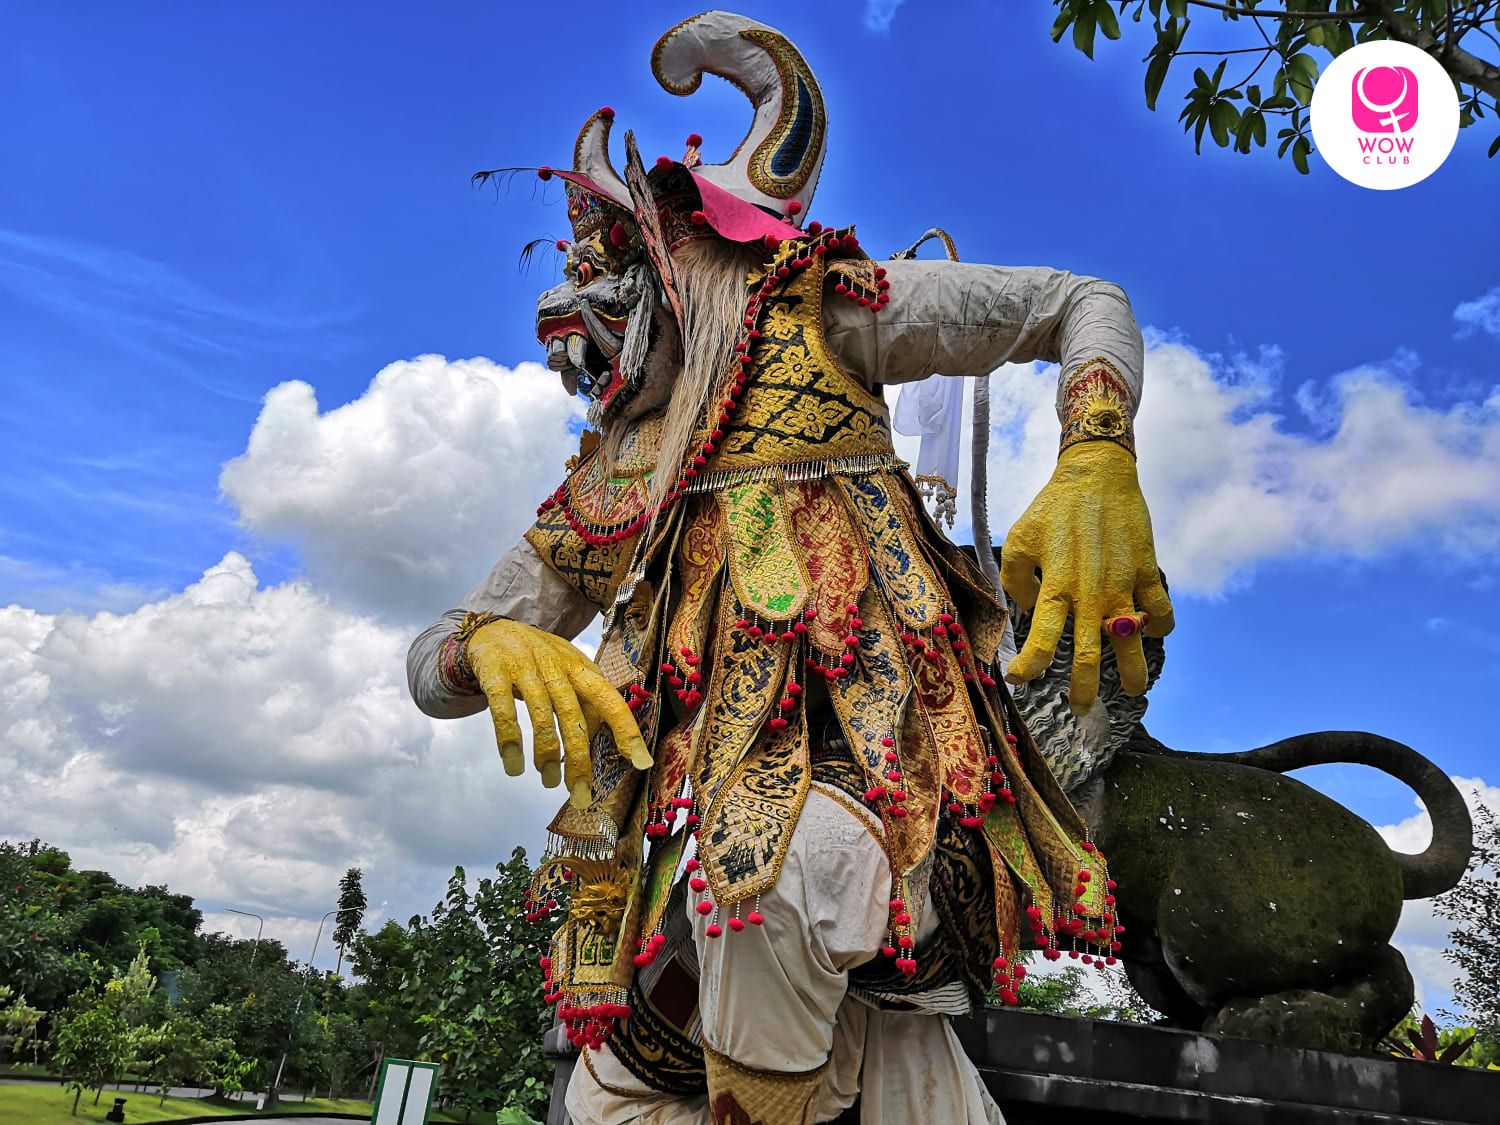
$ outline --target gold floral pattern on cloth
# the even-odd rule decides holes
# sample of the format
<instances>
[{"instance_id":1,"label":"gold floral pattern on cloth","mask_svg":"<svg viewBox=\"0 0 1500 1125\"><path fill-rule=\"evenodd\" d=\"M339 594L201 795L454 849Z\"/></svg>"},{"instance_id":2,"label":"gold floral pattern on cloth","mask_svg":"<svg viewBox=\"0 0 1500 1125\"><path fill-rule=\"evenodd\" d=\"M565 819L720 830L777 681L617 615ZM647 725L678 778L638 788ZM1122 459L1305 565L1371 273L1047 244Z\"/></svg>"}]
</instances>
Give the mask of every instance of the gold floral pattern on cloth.
<instances>
[{"instance_id":1,"label":"gold floral pattern on cloth","mask_svg":"<svg viewBox=\"0 0 1500 1125\"><path fill-rule=\"evenodd\" d=\"M829 264L829 279L836 284L841 284L858 294L873 298L880 292L876 275L877 263L869 259L839 259Z\"/></svg>"},{"instance_id":2,"label":"gold floral pattern on cloth","mask_svg":"<svg viewBox=\"0 0 1500 1125\"><path fill-rule=\"evenodd\" d=\"M548 825L549 841L547 855L566 858L575 856L589 858L613 855L636 795L645 776L618 752L608 727L600 727L590 742L593 803L586 809L580 809L567 800ZM637 714L642 735L649 746L654 742L656 716L653 709Z\"/></svg>"},{"instance_id":3,"label":"gold floral pattern on cloth","mask_svg":"<svg viewBox=\"0 0 1500 1125\"><path fill-rule=\"evenodd\" d=\"M622 690L630 683L637 682L641 671L646 668L653 649L657 613L661 608L651 584L643 581L635 586L626 605L604 637L596 657L596 662L604 675L616 688Z\"/></svg>"},{"instance_id":4,"label":"gold floral pattern on cloth","mask_svg":"<svg viewBox=\"0 0 1500 1125\"><path fill-rule=\"evenodd\" d=\"M1023 895L1000 855L994 842L986 834L984 841L989 860L993 883L994 933L998 939L1000 955L1013 962L1022 948L1020 917Z\"/></svg>"},{"instance_id":5,"label":"gold floral pattern on cloth","mask_svg":"<svg viewBox=\"0 0 1500 1125\"><path fill-rule=\"evenodd\" d=\"M926 650L937 659L915 659L911 666L917 700L930 725L939 757L942 784L959 801L967 805L976 804L983 789L987 753L969 696L969 692L948 639L942 636Z\"/></svg>"},{"instance_id":6,"label":"gold floral pattern on cloth","mask_svg":"<svg viewBox=\"0 0 1500 1125\"><path fill-rule=\"evenodd\" d=\"M677 550L677 577L682 589L668 631L666 656L686 670L684 650L701 658L707 645L716 603L715 597L726 551L722 517L717 503L711 498L699 503L696 511L686 526ZM696 669L701 677L707 674L700 661Z\"/></svg>"},{"instance_id":7,"label":"gold floral pattern on cloth","mask_svg":"<svg viewBox=\"0 0 1500 1125\"><path fill-rule=\"evenodd\" d=\"M652 850L642 884L638 927L632 936L635 940L631 948L639 948L641 936L659 932L665 926L665 918L670 902L675 879L689 835L684 829L660 843Z\"/></svg>"},{"instance_id":8,"label":"gold floral pattern on cloth","mask_svg":"<svg viewBox=\"0 0 1500 1125\"><path fill-rule=\"evenodd\" d=\"M1049 925L1055 914L1055 902L1051 887L1044 875L1035 855L1016 807L1006 804L997 804L985 818L983 830L998 864L1004 864L1019 885L1022 893L1029 892L1031 899ZM1011 782L1013 789L1016 783L1013 778Z\"/></svg>"},{"instance_id":9,"label":"gold floral pattern on cloth","mask_svg":"<svg viewBox=\"0 0 1500 1125\"><path fill-rule=\"evenodd\" d=\"M1082 442L1104 440L1118 444L1134 455L1133 417L1135 409L1134 397L1127 382L1111 362L1102 355L1084 362L1064 379L1062 393L1060 451Z\"/></svg>"},{"instance_id":10,"label":"gold floral pattern on cloth","mask_svg":"<svg viewBox=\"0 0 1500 1125\"><path fill-rule=\"evenodd\" d=\"M630 565L633 541L623 541L606 545L590 545L570 526L561 508L552 507L540 515L533 527L523 536L537 551L542 560L561 577L602 610L611 606L616 591L625 578Z\"/></svg>"},{"instance_id":11,"label":"gold floral pattern on cloth","mask_svg":"<svg viewBox=\"0 0 1500 1125\"><path fill-rule=\"evenodd\" d=\"M842 652L845 634L841 628L847 605L854 604L871 579L866 545L856 531L843 493L833 481L823 480L788 485L786 491L788 521L807 572L812 591L809 607L815 612L808 623L810 645L825 653Z\"/></svg>"},{"instance_id":12,"label":"gold floral pattern on cloth","mask_svg":"<svg viewBox=\"0 0 1500 1125\"><path fill-rule=\"evenodd\" d=\"M863 530L870 557L899 620L913 630L926 630L936 625L943 610L945 589L926 561L919 546L918 533L899 497L900 484L887 474L881 473L867 476L842 478L840 482Z\"/></svg>"},{"instance_id":13,"label":"gold floral pattern on cloth","mask_svg":"<svg viewBox=\"0 0 1500 1125\"><path fill-rule=\"evenodd\" d=\"M719 501L730 538L729 574L739 600L747 611L768 621L785 622L799 615L807 605L810 589L809 578L803 557L794 545L780 480L766 479L729 487L720 494Z\"/></svg>"},{"instance_id":14,"label":"gold floral pattern on cloth","mask_svg":"<svg viewBox=\"0 0 1500 1125\"><path fill-rule=\"evenodd\" d=\"M714 799L741 759L760 736L785 688L789 654L787 645L756 640L735 626L744 613L731 596L722 596L717 636L704 714L698 726L695 769L695 793L702 807Z\"/></svg>"},{"instance_id":15,"label":"gold floral pattern on cloth","mask_svg":"<svg viewBox=\"0 0 1500 1125\"><path fill-rule=\"evenodd\" d=\"M654 763L651 773L649 802L653 809L663 809L683 792L683 783L687 780L692 762L697 731L697 716L681 719L658 743L653 750Z\"/></svg>"},{"instance_id":16,"label":"gold floral pattern on cloth","mask_svg":"<svg viewBox=\"0 0 1500 1125\"><path fill-rule=\"evenodd\" d=\"M772 298L760 325L762 336L753 350L754 373L740 400L734 422L709 460L708 473L893 453L886 403L841 369L824 340L822 312L823 288L827 268L822 258L817 258Z\"/></svg>"},{"instance_id":17,"label":"gold floral pattern on cloth","mask_svg":"<svg viewBox=\"0 0 1500 1125\"><path fill-rule=\"evenodd\" d=\"M779 878L793 832L810 788L811 774L805 709L800 709L788 727L758 742L743 758L707 808L698 839L702 869L714 901L723 911L772 889Z\"/></svg>"},{"instance_id":18,"label":"gold floral pattern on cloth","mask_svg":"<svg viewBox=\"0 0 1500 1125\"><path fill-rule=\"evenodd\" d=\"M1081 846L1087 832L1082 821L1064 794L1030 735L1018 721L1018 716L1012 715L1013 728L1018 732L1017 753L1007 759L1006 763L1017 798L1017 805L1005 807L1018 809L1045 876L1060 901L1070 903L1074 900L1073 889L1081 885L1085 891L1076 899L1088 915L1098 916L1110 911L1104 900L1107 893L1107 868L1097 851ZM1078 872L1090 871L1090 880L1081 883L1077 882Z\"/></svg>"},{"instance_id":19,"label":"gold floral pattern on cloth","mask_svg":"<svg viewBox=\"0 0 1500 1125\"><path fill-rule=\"evenodd\" d=\"M962 620L967 633L967 643L975 658L985 665L994 665L1002 644L1009 611L970 556L947 540L935 523L928 518L924 505L911 505L932 532L922 540L928 561L946 578L950 593L961 598Z\"/></svg>"},{"instance_id":20,"label":"gold floral pattern on cloth","mask_svg":"<svg viewBox=\"0 0 1500 1125\"><path fill-rule=\"evenodd\" d=\"M884 755L898 744L907 815L885 819L886 850L898 875L906 875L924 859L932 846L939 812L940 786L938 759L925 738L913 743L903 734L908 723L919 721L909 703L911 683L894 622L877 589L866 589L858 604L864 626L856 652L857 674L830 681L829 697L848 743L865 776L864 787L892 787L885 775L891 767Z\"/></svg>"},{"instance_id":21,"label":"gold floral pattern on cloth","mask_svg":"<svg viewBox=\"0 0 1500 1125\"><path fill-rule=\"evenodd\" d=\"M650 483L660 448L662 416L656 413L641 420L622 440L614 465L605 469L602 449L597 442L564 484L571 510L588 525L604 527L628 523L644 511L649 498ZM563 505L552 505L539 514L536 524L524 535L546 564L601 609L609 608L629 569L635 545L635 538L604 545L591 545L570 525Z\"/></svg>"},{"instance_id":22,"label":"gold floral pattern on cloth","mask_svg":"<svg viewBox=\"0 0 1500 1125\"><path fill-rule=\"evenodd\" d=\"M757 1070L742 1066L705 1045L703 1050L706 1067L710 1114L713 1125L811 1125L817 1098L828 1063L811 1071L796 1073L776 1073Z\"/></svg>"}]
</instances>

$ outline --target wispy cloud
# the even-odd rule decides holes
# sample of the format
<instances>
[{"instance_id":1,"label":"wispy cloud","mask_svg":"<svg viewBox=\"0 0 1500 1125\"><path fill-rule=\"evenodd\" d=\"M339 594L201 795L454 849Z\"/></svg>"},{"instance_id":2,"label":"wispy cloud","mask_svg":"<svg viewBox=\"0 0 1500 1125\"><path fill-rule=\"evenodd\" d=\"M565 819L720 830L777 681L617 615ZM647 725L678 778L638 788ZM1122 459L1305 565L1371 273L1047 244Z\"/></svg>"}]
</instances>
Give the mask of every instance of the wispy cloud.
<instances>
[{"instance_id":1,"label":"wispy cloud","mask_svg":"<svg viewBox=\"0 0 1500 1125\"><path fill-rule=\"evenodd\" d=\"M57 566L0 554L0 602L22 603L34 610L53 611L65 608L79 613L110 612L127 612L155 598L163 597L168 592L162 589L150 589L116 580L109 572L100 568L79 563Z\"/></svg>"},{"instance_id":2,"label":"wispy cloud","mask_svg":"<svg viewBox=\"0 0 1500 1125\"><path fill-rule=\"evenodd\" d=\"M1459 323L1458 338L1466 338L1481 331L1500 339L1500 286L1496 286L1480 297L1459 304L1454 310L1454 319Z\"/></svg>"},{"instance_id":3,"label":"wispy cloud","mask_svg":"<svg viewBox=\"0 0 1500 1125\"><path fill-rule=\"evenodd\" d=\"M870 30L882 33L888 31L896 12L905 0L865 0L864 23Z\"/></svg>"},{"instance_id":4,"label":"wispy cloud","mask_svg":"<svg viewBox=\"0 0 1500 1125\"><path fill-rule=\"evenodd\" d=\"M352 318L352 309L305 310L233 299L211 290L160 261L125 250L0 228L0 289L62 318L83 325L131 354L154 361L216 393L251 401L259 396L250 388L240 389L213 377L214 360L264 348L282 337L320 332Z\"/></svg>"}]
</instances>

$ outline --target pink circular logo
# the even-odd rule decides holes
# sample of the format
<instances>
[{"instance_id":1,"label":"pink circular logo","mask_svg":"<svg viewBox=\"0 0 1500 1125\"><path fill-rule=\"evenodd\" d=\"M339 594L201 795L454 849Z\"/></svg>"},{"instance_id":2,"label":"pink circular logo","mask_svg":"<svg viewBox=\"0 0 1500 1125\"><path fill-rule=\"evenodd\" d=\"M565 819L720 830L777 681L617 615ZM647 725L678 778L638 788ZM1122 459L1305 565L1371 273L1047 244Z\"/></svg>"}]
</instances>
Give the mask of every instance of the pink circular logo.
<instances>
[{"instance_id":1,"label":"pink circular logo","mask_svg":"<svg viewBox=\"0 0 1500 1125\"><path fill-rule=\"evenodd\" d=\"M1454 145L1458 130L1458 101L1452 84L1437 61L1416 47L1383 39L1357 45L1333 59L1315 85L1310 104L1310 124L1319 155L1341 177L1363 187L1386 190L1410 186L1430 176L1444 161Z\"/></svg>"}]
</instances>

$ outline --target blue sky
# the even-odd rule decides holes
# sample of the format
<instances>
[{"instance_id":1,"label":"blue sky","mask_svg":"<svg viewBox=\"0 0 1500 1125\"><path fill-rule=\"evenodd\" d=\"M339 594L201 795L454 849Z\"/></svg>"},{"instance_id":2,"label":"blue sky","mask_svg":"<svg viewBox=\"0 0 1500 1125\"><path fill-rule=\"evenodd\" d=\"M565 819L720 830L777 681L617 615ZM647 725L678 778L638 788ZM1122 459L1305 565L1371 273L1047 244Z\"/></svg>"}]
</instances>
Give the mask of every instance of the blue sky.
<instances>
[{"instance_id":1,"label":"blue sky","mask_svg":"<svg viewBox=\"0 0 1500 1125\"><path fill-rule=\"evenodd\" d=\"M382 367L428 353L514 365L540 357L530 331L535 294L556 280L551 259L522 274L516 256L524 241L566 233L557 198L521 180L504 195L468 185L478 167L566 162L578 124L606 102L640 137L644 154L678 153L688 131L703 133L710 161L736 143L747 121L742 97L721 83L681 101L655 87L646 60L654 36L692 11L679 5L337 5L252 5L12 6L0 58L0 338L0 600L31 611L129 614L176 597L234 549L250 560L261 590L301 577L320 599L403 633L421 612L346 590L300 535L219 490L223 464L245 453L268 390L291 379L310 384L324 413L362 398ZM1254 381L1256 394L1226 424L1257 415L1308 457L1354 436L1337 397L1352 371L1374 371L1405 403L1392 424L1429 424L1477 474L1493 471L1500 310L1495 184L1500 165L1483 157L1492 132L1472 129L1432 179L1398 193L1359 190L1315 164L1307 178L1267 154L1194 153L1174 121L1182 76L1170 80L1157 114L1143 107L1139 37L1102 45L1096 62L1046 37L1054 10L1042 2L742 4L740 9L785 31L810 59L830 105L830 152L812 218L857 225L867 248L895 250L931 224L948 228L967 260L1058 266L1123 284L1142 323L1201 357L1221 388ZM1422 516L1416 503L1380 525L1231 557L1224 579L1182 585L1167 675L1152 697L1152 732L1181 748L1238 749L1309 729L1361 726L1410 742L1456 775L1498 781L1489 740L1500 719L1500 599L1495 582L1497 499L1479 497ZM1362 771L1325 768L1311 778L1382 825L1416 811L1405 789ZM1343 462L1356 508L1362 480L1423 481L1433 465L1402 462L1404 446L1375 440ZM83 850L137 871L170 852L172 830L158 825L113 852L102 841ZM208 880L196 891L220 906L253 891ZM500 826L473 847L493 850L526 833ZM378 537L383 520L372 505L364 529ZM1147 495L1159 516L1173 494Z\"/></svg>"}]
</instances>

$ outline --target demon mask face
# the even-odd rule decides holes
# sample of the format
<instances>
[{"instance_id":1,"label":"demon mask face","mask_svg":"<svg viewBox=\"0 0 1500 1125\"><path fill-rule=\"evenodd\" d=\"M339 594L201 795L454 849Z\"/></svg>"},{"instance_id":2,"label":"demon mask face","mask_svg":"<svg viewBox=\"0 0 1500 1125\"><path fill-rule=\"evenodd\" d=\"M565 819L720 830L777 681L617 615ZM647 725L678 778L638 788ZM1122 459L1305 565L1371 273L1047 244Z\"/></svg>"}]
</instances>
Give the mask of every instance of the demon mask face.
<instances>
[{"instance_id":1,"label":"demon mask face","mask_svg":"<svg viewBox=\"0 0 1500 1125\"><path fill-rule=\"evenodd\" d=\"M591 419L596 425L610 419L632 417L661 405L670 393L671 379L681 360L680 338L675 320L664 306L659 279L645 251L639 228L629 211L571 181L567 183L568 208L575 238L566 248L565 281L542 294L538 301L537 336L546 349L548 366L559 373L568 391L589 398Z\"/></svg>"},{"instance_id":2,"label":"demon mask face","mask_svg":"<svg viewBox=\"0 0 1500 1125\"><path fill-rule=\"evenodd\" d=\"M573 238L566 248L566 279L539 298L537 335L569 391L587 396L593 424L639 415L666 403L682 359L681 302L673 279L672 254L687 243L711 237L742 244L799 238L826 148L826 115L822 95L802 56L779 32L744 17L716 10L693 17L668 30L652 51L653 73L664 89L679 96L693 93L705 72L726 78L749 97L755 112L750 131L724 164L705 165L699 156L700 136L691 135L682 161L661 157L647 174L628 134L626 176L617 173L607 152L614 111L604 107L588 119L577 137L572 170L538 169L541 178L564 181Z\"/></svg>"}]
</instances>

